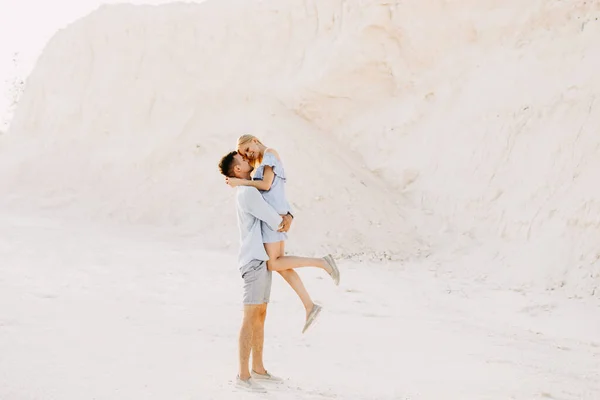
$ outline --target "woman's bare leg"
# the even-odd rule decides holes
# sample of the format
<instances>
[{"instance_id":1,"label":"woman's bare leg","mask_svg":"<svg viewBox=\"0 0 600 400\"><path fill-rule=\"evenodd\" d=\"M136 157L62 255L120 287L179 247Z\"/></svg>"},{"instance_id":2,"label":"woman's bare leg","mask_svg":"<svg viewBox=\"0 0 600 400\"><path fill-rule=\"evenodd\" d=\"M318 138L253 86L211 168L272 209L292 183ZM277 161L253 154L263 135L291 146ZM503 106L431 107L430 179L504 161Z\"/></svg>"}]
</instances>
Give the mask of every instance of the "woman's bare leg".
<instances>
[{"instance_id":1,"label":"woman's bare leg","mask_svg":"<svg viewBox=\"0 0 600 400\"><path fill-rule=\"evenodd\" d=\"M312 310L315 305L305 287L298 273L292 269L287 270L278 271L281 275L296 292L300 298L305 308L307 319L309 314ZM285 256L285 241L281 241L281 248L280 252L281 256Z\"/></svg>"},{"instance_id":2,"label":"woman's bare leg","mask_svg":"<svg viewBox=\"0 0 600 400\"><path fill-rule=\"evenodd\" d=\"M292 268L287 270L277 271L292 288L296 293L298 295L304 306L307 314L312 310L314 304L301 279L297 273ZM270 259L267 264L273 260L275 260L284 254L284 241L281 242L265 244L265 248Z\"/></svg>"},{"instance_id":3,"label":"woman's bare leg","mask_svg":"<svg viewBox=\"0 0 600 400\"><path fill-rule=\"evenodd\" d=\"M277 242L275 243L265 243L265 248L270 259L267 263L268 270L273 271L280 271L303 267L315 267L323 269L329 274L331 274L332 270L331 266L322 258L315 258L292 256L284 256L281 252L281 242ZM270 253L275 254L279 254L279 257L271 257Z\"/></svg>"},{"instance_id":4,"label":"woman's bare leg","mask_svg":"<svg viewBox=\"0 0 600 400\"><path fill-rule=\"evenodd\" d=\"M301 279L297 272L293 270L289 270L277 271L292 288L296 293L299 297L302 302L306 312L307 317L314 306L314 304Z\"/></svg>"}]
</instances>

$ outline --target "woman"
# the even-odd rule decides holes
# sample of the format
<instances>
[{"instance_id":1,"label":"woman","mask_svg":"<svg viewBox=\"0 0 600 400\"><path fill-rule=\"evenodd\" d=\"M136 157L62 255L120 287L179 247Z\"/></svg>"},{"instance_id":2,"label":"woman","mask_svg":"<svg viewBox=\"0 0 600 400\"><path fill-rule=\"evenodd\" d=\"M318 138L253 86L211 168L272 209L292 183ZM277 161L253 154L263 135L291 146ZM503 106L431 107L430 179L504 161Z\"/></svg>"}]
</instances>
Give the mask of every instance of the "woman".
<instances>
[{"instance_id":1,"label":"woman","mask_svg":"<svg viewBox=\"0 0 600 400\"><path fill-rule=\"evenodd\" d=\"M277 151L267 147L252 135L243 135L238 139L237 148L238 153L250 161L254 168L252 180L233 178L226 178L227 184L233 187L241 185L257 187L264 198L280 215L291 213L291 208L285 194L286 177L284 167ZM320 258L285 256L285 243L288 235L284 232L279 232L270 228L268 224L262 223L261 227L264 245L269 258L267 265L269 271L278 271L299 296L306 310L306 320L303 333L308 329L320 313L322 306L314 303L305 288L299 276L293 268L306 267L316 267L325 270L332 278L335 284L339 285L340 274L336 264L331 255Z\"/></svg>"}]
</instances>

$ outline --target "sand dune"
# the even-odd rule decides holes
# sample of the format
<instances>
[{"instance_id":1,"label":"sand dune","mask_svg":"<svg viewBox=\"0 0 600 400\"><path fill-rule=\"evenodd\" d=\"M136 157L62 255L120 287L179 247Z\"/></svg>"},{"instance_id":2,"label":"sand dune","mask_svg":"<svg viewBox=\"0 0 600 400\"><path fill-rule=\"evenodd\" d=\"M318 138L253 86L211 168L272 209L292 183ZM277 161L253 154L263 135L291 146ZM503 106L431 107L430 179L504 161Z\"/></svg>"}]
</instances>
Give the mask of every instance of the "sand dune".
<instances>
[{"instance_id":1,"label":"sand dune","mask_svg":"<svg viewBox=\"0 0 600 400\"><path fill-rule=\"evenodd\" d=\"M333 252L340 260L344 275L340 289L310 270L302 275L315 298L323 300L326 312L309 337L299 335L302 315L297 298L276 278L267 336L268 364L290 380L269 399L599 399L598 302L600 295L600 137L597 132L600 121L600 3L596 1L475 1L211 0L204 3L157 6L107 5L58 32L44 50L28 81L9 131L0 136L0 310L0 397L9 399L240 398L229 384L235 373L235 338L239 322L239 280L233 259L239 247L232 192L217 172L217 162L242 133L254 133L281 153L289 173L288 193L297 215L287 250L308 255ZM332 373L319 374L314 364Z\"/></svg>"},{"instance_id":2,"label":"sand dune","mask_svg":"<svg viewBox=\"0 0 600 400\"><path fill-rule=\"evenodd\" d=\"M74 23L51 39L31 76L9 133L2 141L2 192L11 194L20 205L41 200L61 209L82 207L80 214L98 219L174 227L198 236L208 248L236 250L229 236L234 226L231 195L214 169L218 156L232 147L238 134L251 131L282 152L291 175L289 195L300 214L292 250L313 254L330 250L338 255L407 260L436 253L445 259L480 253L478 273L514 286L534 284L549 288L567 287L574 295L595 295L600 278L597 244L600 237L596 177L599 165L597 125L600 115L596 100L600 87L596 72L600 57L598 2L453 2L425 1L418 4L394 2L292 1L235 1L159 6L106 6ZM471 268L451 273L472 274Z\"/></svg>"}]
</instances>

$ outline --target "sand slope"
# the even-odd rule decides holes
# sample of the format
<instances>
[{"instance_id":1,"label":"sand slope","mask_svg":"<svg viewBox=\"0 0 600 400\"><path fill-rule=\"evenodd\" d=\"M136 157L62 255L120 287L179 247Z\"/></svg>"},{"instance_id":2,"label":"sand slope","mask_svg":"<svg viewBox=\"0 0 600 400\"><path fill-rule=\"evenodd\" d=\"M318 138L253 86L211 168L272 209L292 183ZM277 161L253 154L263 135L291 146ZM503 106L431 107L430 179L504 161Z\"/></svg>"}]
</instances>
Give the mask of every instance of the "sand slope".
<instances>
[{"instance_id":1,"label":"sand slope","mask_svg":"<svg viewBox=\"0 0 600 400\"><path fill-rule=\"evenodd\" d=\"M11 206L59 209L79 218L169 227L197 238L200 247L237 251L232 195L215 170L219 156L231 148L240 132L254 132L282 153L290 174L289 197L300 213L290 250L311 254L330 251L338 255L409 260L424 256L435 257L439 271L493 281L522 290L530 285L553 289L562 287L572 295L599 296L600 266L597 245L600 235L597 176L600 149L597 65L600 61L600 5L596 2L570 2L424 1L417 4L385 1L227 1L150 7L121 5L104 7L59 32L47 46L29 80L9 133L1 138L0 192Z\"/></svg>"}]
</instances>

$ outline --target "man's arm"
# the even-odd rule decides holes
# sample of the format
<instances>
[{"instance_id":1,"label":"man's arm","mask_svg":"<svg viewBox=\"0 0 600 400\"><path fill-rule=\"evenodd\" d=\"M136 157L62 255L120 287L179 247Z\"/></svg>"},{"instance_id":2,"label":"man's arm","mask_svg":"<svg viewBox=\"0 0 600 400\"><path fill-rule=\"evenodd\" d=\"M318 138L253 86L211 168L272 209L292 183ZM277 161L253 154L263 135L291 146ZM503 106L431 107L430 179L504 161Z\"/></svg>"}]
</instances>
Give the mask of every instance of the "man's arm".
<instances>
[{"instance_id":1,"label":"man's arm","mask_svg":"<svg viewBox=\"0 0 600 400\"><path fill-rule=\"evenodd\" d=\"M274 230L277 230L284 219L277 213L274 208L267 203L257 189L248 189L244 191L242 199L242 208L257 218L266 223Z\"/></svg>"}]
</instances>

